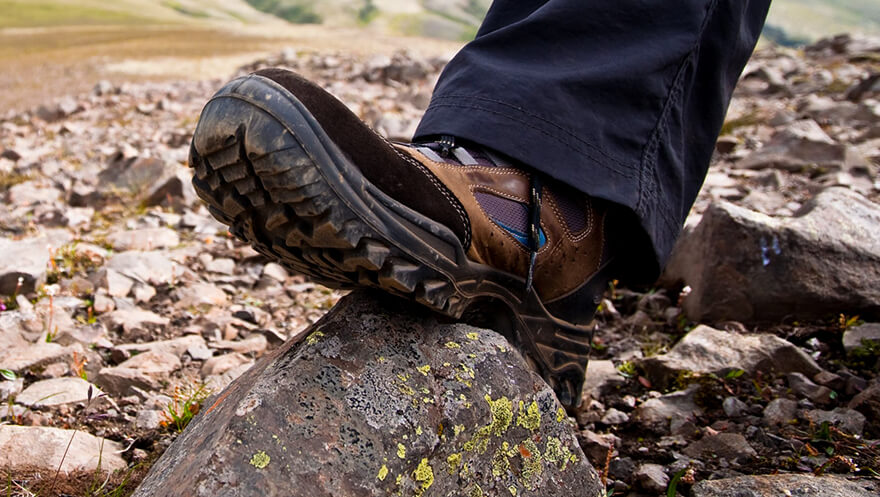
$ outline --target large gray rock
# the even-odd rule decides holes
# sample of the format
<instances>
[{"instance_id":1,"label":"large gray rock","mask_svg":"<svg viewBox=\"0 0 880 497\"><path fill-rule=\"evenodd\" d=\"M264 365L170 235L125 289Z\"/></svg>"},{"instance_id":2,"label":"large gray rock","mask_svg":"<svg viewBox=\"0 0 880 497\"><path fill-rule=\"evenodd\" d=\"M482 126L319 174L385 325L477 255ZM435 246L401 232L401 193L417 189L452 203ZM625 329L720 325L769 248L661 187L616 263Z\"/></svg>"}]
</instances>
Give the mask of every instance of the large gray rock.
<instances>
[{"instance_id":1,"label":"large gray rock","mask_svg":"<svg viewBox=\"0 0 880 497\"><path fill-rule=\"evenodd\" d=\"M30 407L53 406L80 402L85 403L89 401L89 394L93 399L103 394L87 381L78 377L63 377L39 381L30 385L14 399L18 403Z\"/></svg>"},{"instance_id":2,"label":"large gray rock","mask_svg":"<svg viewBox=\"0 0 880 497\"><path fill-rule=\"evenodd\" d=\"M105 471L123 470L128 466L120 454L126 449L117 442L101 439L85 432L46 427L31 427L8 425L0 425L0 467L13 472L19 470L31 471L38 470L53 473L60 468L65 473L77 470L86 471L94 471L98 466ZM69 449L65 457L64 455L68 443Z\"/></svg>"},{"instance_id":3,"label":"large gray rock","mask_svg":"<svg viewBox=\"0 0 880 497\"><path fill-rule=\"evenodd\" d=\"M342 299L333 310L313 326L305 339L290 342L262 360L206 405L194 421L155 464L135 495L139 497L175 495L273 496L277 495L340 496L393 495L517 495L596 496L605 495L597 475L579 448L570 423L550 389L499 334L459 324L439 324L433 316L413 306L398 314L382 310L406 304L359 292Z\"/></svg>"},{"instance_id":4,"label":"large gray rock","mask_svg":"<svg viewBox=\"0 0 880 497\"><path fill-rule=\"evenodd\" d=\"M861 325L849 328L844 333L842 339L843 346L848 355L872 345L880 346L880 323L866 323Z\"/></svg>"},{"instance_id":5,"label":"large gray rock","mask_svg":"<svg viewBox=\"0 0 880 497\"><path fill-rule=\"evenodd\" d=\"M705 480L698 483L691 490L691 497L774 497L788 495L802 497L876 497L880 491L880 484L868 479L848 480L840 477L830 476L818 477L802 474L779 474L775 475L745 476L716 480Z\"/></svg>"},{"instance_id":6,"label":"large gray rock","mask_svg":"<svg viewBox=\"0 0 880 497\"><path fill-rule=\"evenodd\" d=\"M639 360L639 364L654 385L666 385L683 372L704 374L710 373L722 376L734 370L742 370L749 374L753 374L759 371L766 373L774 372L779 373L799 372L811 377L822 370L808 354L790 342L770 334L755 334L747 335L718 330L701 324L682 338L668 353Z\"/></svg>"},{"instance_id":7,"label":"large gray rock","mask_svg":"<svg viewBox=\"0 0 880 497\"><path fill-rule=\"evenodd\" d=\"M712 204L704 214L700 223L692 232L684 234L676 247L662 279L664 285L684 281L692 290L684 300L684 310L694 320L718 320L733 319L742 322L772 320L793 317L800 319L821 318L845 312L872 314L880 312L880 231L880 206L845 188L834 187L823 191L804 206L795 218L774 218L726 203Z\"/></svg>"}]
</instances>

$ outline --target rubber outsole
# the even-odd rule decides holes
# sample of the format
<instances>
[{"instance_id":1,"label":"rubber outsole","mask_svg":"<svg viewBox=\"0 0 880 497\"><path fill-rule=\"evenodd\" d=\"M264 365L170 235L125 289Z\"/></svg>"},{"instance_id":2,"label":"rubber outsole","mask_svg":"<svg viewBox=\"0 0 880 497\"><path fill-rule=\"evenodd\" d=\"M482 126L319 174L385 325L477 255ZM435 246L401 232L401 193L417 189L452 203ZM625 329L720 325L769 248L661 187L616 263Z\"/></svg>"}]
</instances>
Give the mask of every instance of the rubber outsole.
<instances>
[{"instance_id":1,"label":"rubber outsole","mask_svg":"<svg viewBox=\"0 0 880 497\"><path fill-rule=\"evenodd\" d=\"M372 287L418 302L446 316L488 326L507 335L529 356L566 406L578 405L590 349L591 330L566 323L551 316L535 293L515 293L525 286L522 278L469 260L459 240L448 228L421 215L384 194L361 175L359 169L335 144L301 102L273 80L252 74L229 82L205 105L192 140L189 163L194 170L193 185L213 216L229 227L231 233L252 245L257 251L318 282L336 288ZM501 321L497 305L506 310Z\"/></svg>"}]
</instances>

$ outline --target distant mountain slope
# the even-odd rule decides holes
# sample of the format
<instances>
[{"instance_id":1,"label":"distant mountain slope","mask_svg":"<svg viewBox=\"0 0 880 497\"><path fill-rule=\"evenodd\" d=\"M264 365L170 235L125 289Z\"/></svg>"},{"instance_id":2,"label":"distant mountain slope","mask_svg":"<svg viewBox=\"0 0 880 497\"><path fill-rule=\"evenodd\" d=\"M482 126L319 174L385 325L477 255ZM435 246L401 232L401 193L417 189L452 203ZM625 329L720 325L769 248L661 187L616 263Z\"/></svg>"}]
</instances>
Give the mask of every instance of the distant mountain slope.
<instances>
[{"instance_id":1,"label":"distant mountain slope","mask_svg":"<svg viewBox=\"0 0 880 497\"><path fill-rule=\"evenodd\" d=\"M337 25L368 25L374 29L397 33L422 35L453 39L465 39L473 36L483 16L491 4L491 0L245 0L258 9L275 14L292 22L310 22ZM822 37L845 32L856 32L880 34L880 0L773 0L765 37L786 44L795 44L813 41Z\"/></svg>"},{"instance_id":2,"label":"distant mountain slope","mask_svg":"<svg viewBox=\"0 0 880 497\"><path fill-rule=\"evenodd\" d=\"M321 23L339 26L366 26L379 31L401 34L416 35L452 39L467 39L472 38L492 0L245 0L259 10L271 13L295 23Z\"/></svg>"},{"instance_id":3,"label":"distant mountain slope","mask_svg":"<svg viewBox=\"0 0 880 497\"><path fill-rule=\"evenodd\" d=\"M224 21L253 24L262 23L279 23L278 18L254 8L243 0L59 0L0 0L0 28L13 27L27 27L71 25L129 24L134 23L179 23L211 21Z\"/></svg>"},{"instance_id":4,"label":"distant mountain slope","mask_svg":"<svg viewBox=\"0 0 880 497\"><path fill-rule=\"evenodd\" d=\"M773 0L764 33L767 38L785 44L794 45L815 40L822 37L847 32L880 35L880 0Z\"/></svg>"}]
</instances>

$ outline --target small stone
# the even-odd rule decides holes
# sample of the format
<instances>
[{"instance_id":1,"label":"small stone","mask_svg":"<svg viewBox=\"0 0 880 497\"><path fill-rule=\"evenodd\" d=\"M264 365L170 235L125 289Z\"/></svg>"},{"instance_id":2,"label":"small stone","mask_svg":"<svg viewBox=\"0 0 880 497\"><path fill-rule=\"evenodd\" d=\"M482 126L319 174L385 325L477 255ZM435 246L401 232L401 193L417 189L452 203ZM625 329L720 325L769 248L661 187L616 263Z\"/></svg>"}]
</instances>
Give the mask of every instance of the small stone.
<instances>
[{"instance_id":1,"label":"small stone","mask_svg":"<svg viewBox=\"0 0 880 497\"><path fill-rule=\"evenodd\" d=\"M796 418L797 408L797 402L793 400L783 398L779 398L771 401L765 408L763 412L763 420L766 425L770 426L785 425L790 423Z\"/></svg>"},{"instance_id":2,"label":"small stone","mask_svg":"<svg viewBox=\"0 0 880 497\"><path fill-rule=\"evenodd\" d=\"M832 390L823 386L817 385L801 373L789 373L786 377L789 385L792 390L797 393L808 398L815 403L820 404L828 404L831 400Z\"/></svg>"},{"instance_id":3,"label":"small stone","mask_svg":"<svg viewBox=\"0 0 880 497\"><path fill-rule=\"evenodd\" d=\"M880 323L866 323L861 325L848 328L844 333L842 338L843 346L847 354L852 354L859 350L863 350L872 344L880 349Z\"/></svg>"},{"instance_id":4,"label":"small stone","mask_svg":"<svg viewBox=\"0 0 880 497\"><path fill-rule=\"evenodd\" d=\"M273 279L279 282L285 282L289 275L287 271L284 267L279 264L273 262L266 264L263 268L262 275Z\"/></svg>"},{"instance_id":5,"label":"small stone","mask_svg":"<svg viewBox=\"0 0 880 497\"><path fill-rule=\"evenodd\" d=\"M15 398L16 402L29 407L54 406L73 403L85 402L89 401L89 392L91 388L91 398L95 399L104 393L87 381L77 377L66 377L40 381L30 385Z\"/></svg>"},{"instance_id":6,"label":"small stone","mask_svg":"<svg viewBox=\"0 0 880 497\"><path fill-rule=\"evenodd\" d=\"M861 435L863 431L866 420L865 416L859 412L852 409L844 408L836 408L832 411L812 410L807 412L808 418L818 424L828 422L842 431L848 434L855 435Z\"/></svg>"},{"instance_id":7,"label":"small stone","mask_svg":"<svg viewBox=\"0 0 880 497\"><path fill-rule=\"evenodd\" d=\"M704 413L696 404L694 398L697 388L693 387L687 390L675 392L647 400L637 407L633 415L634 420L645 428L661 434L668 434L676 427L693 420Z\"/></svg>"},{"instance_id":8,"label":"small stone","mask_svg":"<svg viewBox=\"0 0 880 497\"><path fill-rule=\"evenodd\" d=\"M749 408L747 404L735 397L730 396L725 398L722 403L722 408L727 416L733 418L738 418L748 413Z\"/></svg>"},{"instance_id":9,"label":"small stone","mask_svg":"<svg viewBox=\"0 0 880 497\"><path fill-rule=\"evenodd\" d=\"M233 353L212 357L206 360L203 364L200 371L202 378L206 378L210 376L219 375L239 366L247 364L249 365L253 363L253 360L242 354L238 353Z\"/></svg>"},{"instance_id":10,"label":"small stone","mask_svg":"<svg viewBox=\"0 0 880 497\"><path fill-rule=\"evenodd\" d=\"M641 464L632 475L634 481L643 489L647 491L660 493L665 492L669 483L669 478L666 474L663 466L658 464Z\"/></svg>"},{"instance_id":11,"label":"small stone","mask_svg":"<svg viewBox=\"0 0 880 497\"><path fill-rule=\"evenodd\" d=\"M265 336L261 334L255 334L243 340L237 341L224 340L215 342L211 344L214 348L228 350L243 354L253 354L258 357L267 349L268 342Z\"/></svg>"},{"instance_id":12,"label":"small stone","mask_svg":"<svg viewBox=\"0 0 880 497\"><path fill-rule=\"evenodd\" d=\"M100 465L102 471L121 471L127 469L127 463L120 455L126 450L120 443L96 437L86 432L44 427L5 425L0 425L0 466L9 471L41 471L51 475L60 468L61 472L83 471L90 474Z\"/></svg>"},{"instance_id":13,"label":"small stone","mask_svg":"<svg viewBox=\"0 0 880 497\"><path fill-rule=\"evenodd\" d=\"M625 413L614 408L610 408L601 419L600 422L607 425L616 425L623 424L629 421L629 416Z\"/></svg>"},{"instance_id":14,"label":"small stone","mask_svg":"<svg viewBox=\"0 0 880 497\"><path fill-rule=\"evenodd\" d=\"M603 466L608 455L608 452L613 450L613 448L621 445L620 439L612 434L598 434L589 430L581 430L577 435L579 444L584 452L592 463L597 466Z\"/></svg>"},{"instance_id":15,"label":"small stone","mask_svg":"<svg viewBox=\"0 0 880 497\"><path fill-rule=\"evenodd\" d=\"M227 295L222 289L212 284L199 282L187 287L180 288L177 292L177 296L179 300L178 306L186 309L193 307L200 309L207 307L224 305L227 301Z\"/></svg>"},{"instance_id":16,"label":"small stone","mask_svg":"<svg viewBox=\"0 0 880 497\"><path fill-rule=\"evenodd\" d=\"M757 456L757 452L749 444L743 435L736 433L718 433L713 435L706 435L700 440L690 445L684 449L683 453L694 458L718 457L733 461L750 459Z\"/></svg>"},{"instance_id":17,"label":"small stone","mask_svg":"<svg viewBox=\"0 0 880 497\"><path fill-rule=\"evenodd\" d=\"M158 249L171 248L180 244L179 236L176 231L166 228L146 228L137 230L123 231L119 231L111 233L107 236L107 241L112 245L115 250L123 251L132 250L139 250L146 251Z\"/></svg>"},{"instance_id":18,"label":"small stone","mask_svg":"<svg viewBox=\"0 0 880 497\"><path fill-rule=\"evenodd\" d=\"M156 289L152 286L139 283L135 285L132 291L132 295L136 303L145 303L150 301L157 293Z\"/></svg>"},{"instance_id":19,"label":"small stone","mask_svg":"<svg viewBox=\"0 0 880 497\"><path fill-rule=\"evenodd\" d=\"M806 497L863 497L876 496L880 491L880 484L867 478L852 480L837 476L826 476L818 477L807 474L778 474L774 475L744 476L712 480L701 480L691 490L691 497L732 497L736 496L763 497L789 496Z\"/></svg>"},{"instance_id":20,"label":"small stone","mask_svg":"<svg viewBox=\"0 0 880 497\"><path fill-rule=\"evenodd\" d=\"M164 413L164 411L152 409L143 409L138 412L135 421L135 425L138 429L153 430L160 428L163 422L167 419Z\"/></svg>"},{"instance_id":21,"label":"small stone","mask_svg":"<svg viewBox=\"0 0 880 497\"><path fill-rule=\"evenodd\" d=\"M218 258L214 259L207 264L205 269L210 272L215 273L229 275L233 274L236 266L236 264L234 260L227 258Z\"/></svg>"},{"instance_id":22,"label":"small stone","mask_svg":"<svg viewBox=\"0 0 880 497\"><path fill-rule=\"evenodd\" d=\"M160 316L150 311L136 308L130 309L119 309L112 312L107 315L107 319L108 327L112 330L121 329L124 337L129 338L143 337L149 334L151 330L162 329L170 323L168 318Z\"/></svg>"},{"instance_id":23,"label":"small stone","mask_svg":"<svg viewBox=\"0 0 880 497\"><path fill-rule=\"evenodd\" d=\"M809 355L792 343L770 334L739 334L714 329L701 324L679 341L668 353L643 359L639 362L654 385L666 385L673 380L682 372L709 373L722 376L732 371L741 370L753 375L756 371L800 372L814 375L822 370Z\"/></svg>"},{"instance_id":24,"label":"small stone","mask_svg":"<svg viewBox=\"0 0 880 497\"><path fill-rule=\"evenodd\" d=\"M603 395L611 392L625 385L625 379L610 360L593 360L588 362L584 391L585 401L587 396L594 399L600 399Z\"/></svg>"}]
</instances>

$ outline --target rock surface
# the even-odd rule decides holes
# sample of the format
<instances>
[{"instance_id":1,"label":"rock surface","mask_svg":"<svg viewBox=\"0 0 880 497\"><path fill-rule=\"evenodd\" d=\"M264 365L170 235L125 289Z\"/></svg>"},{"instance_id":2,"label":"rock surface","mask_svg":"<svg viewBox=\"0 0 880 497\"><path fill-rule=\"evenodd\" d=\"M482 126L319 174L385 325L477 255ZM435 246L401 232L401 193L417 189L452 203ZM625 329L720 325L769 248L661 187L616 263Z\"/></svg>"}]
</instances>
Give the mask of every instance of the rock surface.
<instances>
[{"instance_id":1,"label":"rock surface","mask_svg":"<svg viewBox=\"0 0 880 497\"><path fill-rule=\"evenodd\" d=\"M880 491L880 486L874 481L863 479L851 481L840 477L816 477L809 475L782 474L762 476L744 476L726 479L701 481L692 488L692 497L769 497L786 496L811 497L875 497Z\"/></svg>"},{"instance_id":2,"label":"rock surface","mask_svg":"<svg viewBox=\"0 0 880 497\"><path fill-rule=\"evenodd\" d=\"M108 440L103 440L87 433L48 427L29 427L0 425L0 467L13 471L24 469L31 471L35 469L54 472L60 467L64 473L76 470L94 471L100 463L100 468L105 471L125 469L128 465L120 455L124 448L121 444ZM71 447L62 463L62 457L69 442Z\"/></svg>"},{"instance_id":3,"label":"rock surface","mask_svg":"<svg viewBox=\"0 0 880 497\"><path fill-rule=\"evenodd\" d=\"M693 231L682 236L666 269L664 277L665 282L683 281L693 289L684 300L684 310L694 320L711 320L768 321L796 314L800 319L825 317L843 312L880 312L880 243L880 206L845 188L830 188L820 193L791 218L774 218L727 203L714 204L703 214L702 221Z\"/></svg>"},{"instance_id":4,"label":"rock surface","mask_svg":"<svg viewBox=\"0 0 880 497\"><path fill-rule=\"evenodd\" d=\"M367 293L347 296L298 343L291 342L252 368L213 401L157 462L135 496L204 495L385 495L400 491L408 495L506 494L604 496L600 481L578 446L570 424L552 393L505 340L495 333L462 325L441 325L416 307L401 315L378 311L383 304Z\"/></svg>"},{"instance_id":5,"label":"rock surface","mask_svg":"<svg viewBox=\"0 0 880 497\"><path fill-rule=\"evenodd\" d=\"M701 324L685 336L668 353L641 360L640 365L655 384L665 385L682 372L697 373L710 373L722 376L736 370L742 370L751 375L759 371L764 373L775 372L781 373L798 372L812 376L822 370L810 356L791 343L776 336L767 334L745 335L717 330Z\"/></svg>"}]
</instances>

